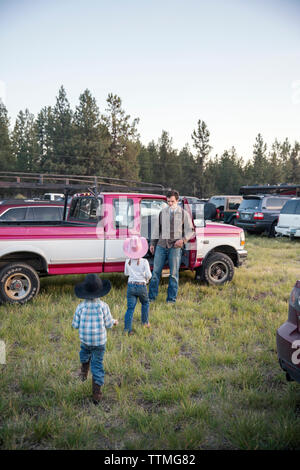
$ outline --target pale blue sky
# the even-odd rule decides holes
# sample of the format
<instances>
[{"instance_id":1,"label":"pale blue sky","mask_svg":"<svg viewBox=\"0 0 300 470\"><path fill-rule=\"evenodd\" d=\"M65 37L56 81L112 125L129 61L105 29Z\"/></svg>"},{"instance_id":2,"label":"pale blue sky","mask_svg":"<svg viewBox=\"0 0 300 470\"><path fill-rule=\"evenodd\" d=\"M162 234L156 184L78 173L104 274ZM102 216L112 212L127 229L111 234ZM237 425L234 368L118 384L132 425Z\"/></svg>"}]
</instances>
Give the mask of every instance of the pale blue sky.
<instances>
[{"instance_id":1,"label":"pale blue sky","mask_svg":"<svg viewBox=\"0 0 300 470\"><path fill-rule=\"evenodd\" d=\"M211 133L212 156L235 145L239 155L247 159L252 155L252 148L256 135L260 131L269 145L277 138L282 141L287 136L291 141L300 140L300 0L181 0L110 0L0 0L0 94L4 99L13 125L18 111L27 108L36 115L44 105L54 105L59 88L63 83L73 110L77 104L79 95L88 87L96 99L100 110L104 112L106 96L111 92L120 95L127 114L140 118L139 130L143 144L159 138L163 129L169 132L176 148L180 148L187 142L191 144L191 134L199 118L206 122Z\"/></svg>"}]
</instances>

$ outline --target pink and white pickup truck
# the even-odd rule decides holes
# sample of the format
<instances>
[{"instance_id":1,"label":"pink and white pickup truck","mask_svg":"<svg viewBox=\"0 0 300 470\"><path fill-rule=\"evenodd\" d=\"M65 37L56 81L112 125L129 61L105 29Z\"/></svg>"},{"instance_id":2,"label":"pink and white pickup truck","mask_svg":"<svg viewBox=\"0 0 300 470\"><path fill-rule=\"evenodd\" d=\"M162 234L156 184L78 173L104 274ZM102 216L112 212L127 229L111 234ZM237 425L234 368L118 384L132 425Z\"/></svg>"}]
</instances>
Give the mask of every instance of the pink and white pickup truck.
<instances>
[{"instance_id":1,"label":"pink and white pickup truck","mask_svg":"<svg viewBox=\"0 0 300 470\"><path fill-rule=\"evenodd\" d=\"M160 211L166 204L166 196L153 194L123 193L101 193L96 197L88 193L73 196L67 220L58 222L28 223L12 222L2 223L0 227L0 302L25 303L39 293L40 276L91 273L102 273L123 272L125 259L123 252L123 242L125 238L135 235L151 238L154 223ZM202 217L194 218L195 236L183 249L181 269L195 271L195 279L205 281L213 285L220 285L233 279L234 267L240 266L247 256L247 252L244 248L245 239L243 230L238 227L205 221ZM188 203L184 199L183 204L185 209L192 213ZM153 260L149 251L147 257L152 266Z\"/></svg>"}]
</instances>

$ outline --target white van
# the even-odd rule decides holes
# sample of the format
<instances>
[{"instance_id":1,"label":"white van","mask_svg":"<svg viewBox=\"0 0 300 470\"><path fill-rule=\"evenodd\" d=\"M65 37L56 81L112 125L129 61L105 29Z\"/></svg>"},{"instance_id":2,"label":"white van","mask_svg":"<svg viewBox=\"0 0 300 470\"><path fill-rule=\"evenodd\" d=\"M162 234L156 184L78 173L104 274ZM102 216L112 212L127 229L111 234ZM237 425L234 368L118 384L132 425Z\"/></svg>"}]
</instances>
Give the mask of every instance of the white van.
<instances>
[{"instance_id":1,"label":"white van","mask_svg":"<svg viewBox=\"0 0 300 470\"><path fill-rule=\"evenodd\" d=\"M281 210L279 217L277 226L275 228L277 235L281 235L293 237L300 237L300 198L292 198L287 201Z\"/></svg>"},{"instance_id":2,"label":"white van","mask_svg":"<svg viewBox=\"0 0 300 470\"><path fill-rule=\"evenodd\" d=\"M54 201L60 201L64 200L64 194L56 193L45 193L43 196L43 200Z\"/></svg>"}]
</instances>

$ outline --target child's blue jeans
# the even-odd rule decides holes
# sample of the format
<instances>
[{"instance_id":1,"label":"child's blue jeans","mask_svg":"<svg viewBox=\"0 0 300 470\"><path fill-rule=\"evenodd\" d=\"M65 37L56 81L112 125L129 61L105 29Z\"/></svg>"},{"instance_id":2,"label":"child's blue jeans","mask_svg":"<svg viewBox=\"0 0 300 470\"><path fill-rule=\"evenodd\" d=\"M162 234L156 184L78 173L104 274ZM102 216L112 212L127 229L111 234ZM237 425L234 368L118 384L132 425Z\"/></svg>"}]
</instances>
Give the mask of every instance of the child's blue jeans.
<instances>
[{"instance_id":1,"label":"child's blue jeans","mask_svg":"<svg viewBox=\"0 0 300 470\"><path fill-rule=\"evenodd\" d=\"M130 332L132 329L132 325L133 315L136 305L138 298L141 303L141 320L143 324L148 324L149 308L149 301L147 289L146 284L128 283L127 292L127 310L125 314L124 324L125 322L124 330Z\"/></svg>"},{"instance_id":2,"label":"child's blue jeans","mask_svg":"<svg viewBox=\"0 0 300 470\"><path fill-rule=\"evenodd\" d=\"M86 363L90 361L91 372L94 380L98 385L102 386L104 383L104 378L105 372L103 366L103 359L105 351L105 345L95 346L91 346L81 343L81 347L79 355L81 363Z\"/></svg>"}]
</instances>

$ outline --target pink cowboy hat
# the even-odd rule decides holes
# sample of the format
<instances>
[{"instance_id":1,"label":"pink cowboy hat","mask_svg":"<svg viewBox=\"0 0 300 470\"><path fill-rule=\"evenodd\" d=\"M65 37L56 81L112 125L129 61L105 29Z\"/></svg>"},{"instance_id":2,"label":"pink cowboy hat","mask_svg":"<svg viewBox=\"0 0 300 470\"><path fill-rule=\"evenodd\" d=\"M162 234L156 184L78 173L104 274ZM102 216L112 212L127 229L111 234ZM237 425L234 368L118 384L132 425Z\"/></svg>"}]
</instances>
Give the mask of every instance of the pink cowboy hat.
<instances>
[{"instance_id":1,"label":"pink cowboy hat","mask_svg":"<svg viewBox=\"0 0 300 470\"><path fill-rule=\"evenodd\" d=\"M147 253L148 249L148 244L147 240L143 237L140 237L134 236L130 238L127 238L124 242L123 246L123 250L126 256L130 258L136 259L141 258Z\"/></svg>"}]
</instances>

